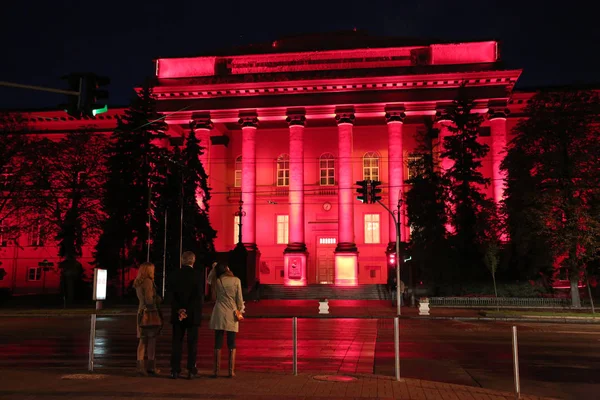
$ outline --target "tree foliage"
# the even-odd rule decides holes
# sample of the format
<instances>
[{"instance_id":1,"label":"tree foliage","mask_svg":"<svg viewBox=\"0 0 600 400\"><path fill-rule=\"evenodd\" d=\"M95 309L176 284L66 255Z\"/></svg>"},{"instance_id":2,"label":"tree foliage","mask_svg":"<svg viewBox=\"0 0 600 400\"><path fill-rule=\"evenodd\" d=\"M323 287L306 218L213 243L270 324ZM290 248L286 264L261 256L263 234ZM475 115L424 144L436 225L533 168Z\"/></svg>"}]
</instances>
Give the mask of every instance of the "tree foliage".
<instances>
[{"instance_id":1,"label":"tree foliage","mask_svg":"<svg viewBox=\"0 0 600 400\"><path fill-rule=\"evenodd\" d=\"M165 139L167 126L161 116L157 113L155 102L150 89L146 86L134 98L112 134L107 153L107 179L104 189L104 197L102 203L102 210L107 217L103 224L101 233L95 252L96 265L108 269L113 276L117 270L136 265L146 260L149 228L158 224L155 214L151 214L149 223L149 209L155 209L159 201L159 195L164 184L164 175L157 171L166 150L156 144Z\"/></svg>"},{"instance_id":2,"label":"tree foliage","mask_svg":"<svg viewBox=\"0 0 600 400\"><path fill-rule=\"evenodd\" d=\"M455 251L461 274L467 273L475 277L482 272L483 248L489 240L496 240L495 223L496 215L494 202L481 191L490 183L490 179L484 177L481 171L482 161L489 151L489 146L479 141L479 129L483 121L481 114L473 112L474 106L473 100L467 96L465 85L460 88L458 97L448 109L446 118L453 122L447 126L452 134L444 138L443 149L440 157L445 157L452 161L453 165L444 173L444 178L448 185L449 220L453 230L451 237L452 246Z\"/></svg>"},{"instance_id":3,"label":"tree foliage","mask_svg":"<svg viewBox=\"0 0 600 400\"><path fill-rule=\"evenodd\" d=\"M406 194L406 202L408 218L411 229L411 240L410 249L412 257L411 261L415 264L425 279L441 282L445 280L446 264L448 253L445 224L447 223L447 216L445 208L445 203L447 196L444 180L436 164L437 147L434 143L434 138L438 133L433 124L433 120L425 120L426 130L416 132L416 139L417 143L416 156L407 164L412 175L405 182L410 185L410 189Z\"/></svg>"},{"instance_id":4,"label":"tree foliage","mask_svg":"<svg viewBox=\"0 0 600 400\"><path fill-rule=\"evenodd\" d=\"M600 107L600 101L596 93L586 91L561 90L539 92L525 110L529 118L520 121L515 128L516 136L509 145L508 155L502 166L508 172L509 182L505 207L511 229L526 238L534 238L533 243L543 243L551 255L554 268L566 268L569 273L573 306L580 306L578 283L587 264L597 258L600 245L600 222L597 204L600 192L600 165L599 161L600 147L598 122ZM519 230L514 218L520 214L525 216L526 225ZM523 244L532 246L532 240ZM520 240L518 235L512 240Z\"/></svg>"}]
</instances>

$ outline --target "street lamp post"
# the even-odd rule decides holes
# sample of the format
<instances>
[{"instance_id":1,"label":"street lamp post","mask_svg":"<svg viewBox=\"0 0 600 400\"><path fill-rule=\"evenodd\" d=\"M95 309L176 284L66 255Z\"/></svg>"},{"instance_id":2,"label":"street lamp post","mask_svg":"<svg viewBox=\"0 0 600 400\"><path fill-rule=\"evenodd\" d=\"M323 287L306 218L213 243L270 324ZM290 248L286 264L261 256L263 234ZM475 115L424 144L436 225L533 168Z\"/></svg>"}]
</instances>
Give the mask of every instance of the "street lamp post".
<instances>
[{"instance_id":1,"label":"street lamp post","mask_svg":"<svg viewBox=\"0 0 600 400\"><path fill-rule=\"evenodd\" d=\"M243 224L242 220L245 215L246 215L245 211L243 211L243 202L241 198L240 198L239 202L239 206L238 210L234 215L238 217L238 244L239 246L243 244L242 241L242 228Z\"/></svg>"}]
</instances>

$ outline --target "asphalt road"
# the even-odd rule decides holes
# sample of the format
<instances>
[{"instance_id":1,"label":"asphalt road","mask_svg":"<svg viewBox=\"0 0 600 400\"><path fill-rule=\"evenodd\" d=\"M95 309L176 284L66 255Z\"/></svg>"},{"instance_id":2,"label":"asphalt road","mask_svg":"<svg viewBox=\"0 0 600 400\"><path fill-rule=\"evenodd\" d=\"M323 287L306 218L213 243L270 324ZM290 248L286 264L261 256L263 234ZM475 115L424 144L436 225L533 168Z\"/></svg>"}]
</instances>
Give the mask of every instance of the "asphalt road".
<instances>
[{"instance_id":1,"label":"asphalt road","mask_svg":"<svg viewBox=\"0 0 600 400\"><path fill-rule=\"evenodd\" d=\"M510 391L513 387L511 332L512 323L490 322L462 322L454 320L401 320L401 375L405 377L484 387L492 389ZM600 399L600 329L599 325L520 323L518 329L521 382L522 393L570 399ZM394 375L393 324L391 319L300 319L298 325L299 371L326 373L372 373ZM0 368L57 368L67 370L83 370L87 368L90 317L63 317L33 318L1 317L0 322ZM242 325L238 340L238 371L292 371L291 319L247 319ZM98 317L94 367L101 372L130 373L134 367L137 341L135 334L135 317ZM207 371L211 369L213 332L203 326L200 331L198 368ZM170 327L166 326L158 346L158 365L167 373L170 350Z\"/></svg>"}]
</instances>

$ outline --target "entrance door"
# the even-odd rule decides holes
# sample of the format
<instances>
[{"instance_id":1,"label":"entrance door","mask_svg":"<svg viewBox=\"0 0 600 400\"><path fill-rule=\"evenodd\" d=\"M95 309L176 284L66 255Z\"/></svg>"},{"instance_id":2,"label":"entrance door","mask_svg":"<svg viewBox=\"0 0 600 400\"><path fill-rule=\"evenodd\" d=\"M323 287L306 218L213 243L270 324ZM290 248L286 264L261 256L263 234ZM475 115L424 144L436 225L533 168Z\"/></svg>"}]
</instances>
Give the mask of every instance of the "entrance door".
<instances>
[{"instance_id":1,"label":"entrance door","mask_svg":"<svg viewBox=\"0 0 600 400\"><path fill-rule=\"evenodd\" d=\"M317 272L317 282L320 284L333 284L335 276L334 250L337 242L336 238L328 237L320 237L318 240L316 256Z\"/></svg>"}]
</instances>

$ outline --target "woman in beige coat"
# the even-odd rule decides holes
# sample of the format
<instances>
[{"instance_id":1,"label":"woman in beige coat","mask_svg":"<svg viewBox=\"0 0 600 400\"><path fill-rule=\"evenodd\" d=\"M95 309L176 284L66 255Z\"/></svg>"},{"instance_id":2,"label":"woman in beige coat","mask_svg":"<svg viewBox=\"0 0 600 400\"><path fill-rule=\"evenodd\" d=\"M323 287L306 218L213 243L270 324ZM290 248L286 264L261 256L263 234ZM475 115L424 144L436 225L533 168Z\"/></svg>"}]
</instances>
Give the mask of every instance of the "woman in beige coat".
<instances>
[{"instance_id":1,"label":"woman in beige coat","mask_svg":"<svg viewBox=\"0 0 600 400\"><path fill-rule=\"evenodd\" d=\"M141 314L145 308L158 308L161 301L160 297L156 293L156 289L154 283L154 275L155 267L153 263L145 262L139 267L137 276L133 283L139 302L137 318L137 336L139 340L137 351L137 371L138 375L147 376L149 373L154 375L160 372L155 365L156 340L162 327L141 328L139 324ZM147 353L148 362L145 369L144 358L146 352Z\"/></svg>"},{"instance_id":2,"label":"woman in beige coat","mask_svg":"<svg viewBox=\"0 0 600 400\"><path fill-rule=\"evenodd\" d=\"M227 334L227 346L229 350L229 377L235 377L235 368L236 346L235 342L236 334L239 329L239 323L234 315L235 309L244 313L244 305L240 280L232 274L228 266L220 263L215 264L209 275L209 280L215 303L211 317L209 327L215 331L214 363L213 374L213 378L217 377L220 369L221 351L223 344L224 335Z\"/></svg>"}]
</instances>

